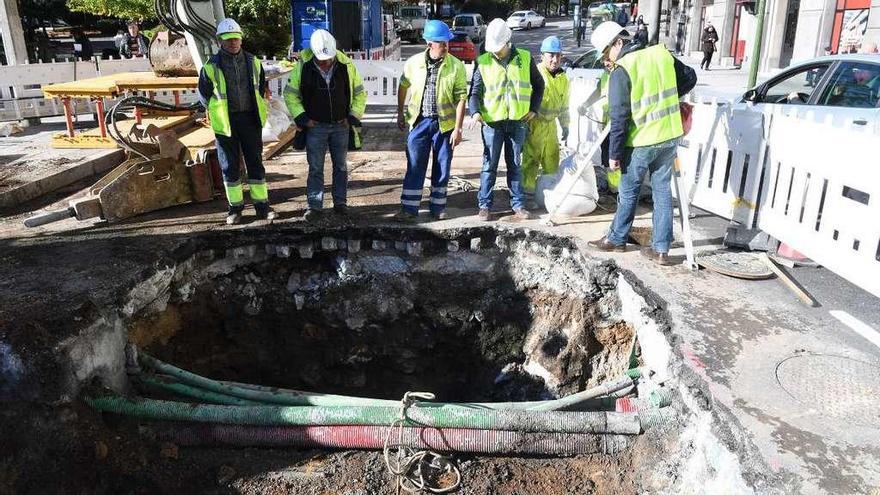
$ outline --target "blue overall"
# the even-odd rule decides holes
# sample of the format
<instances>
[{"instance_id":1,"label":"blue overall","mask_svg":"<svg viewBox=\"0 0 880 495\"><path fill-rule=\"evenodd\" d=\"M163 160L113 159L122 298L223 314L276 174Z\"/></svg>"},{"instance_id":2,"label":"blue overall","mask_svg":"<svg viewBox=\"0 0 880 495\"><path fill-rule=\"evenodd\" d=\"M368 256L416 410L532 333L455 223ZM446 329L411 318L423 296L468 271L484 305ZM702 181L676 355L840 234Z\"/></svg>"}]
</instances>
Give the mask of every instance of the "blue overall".
<instances>
[{"instance_id":1,"label":"blue overall","mask_svg":"<svg viewBox=\"0 0 880 495\"><path fill-rule=\"evenodd\" d=\"M430 212L435 215L445 210L447 199L447 186L450 176L453 149L450 142L451 130L444 133L440 133L439 120L435 117L419 117L407 137L407 149L406 153L408 166L405 174L401 199L402 207L407 213L418 214L429 157L433 150L433 161L431 177L431 188L429 208Z\"/></svg>"}]
</instances>

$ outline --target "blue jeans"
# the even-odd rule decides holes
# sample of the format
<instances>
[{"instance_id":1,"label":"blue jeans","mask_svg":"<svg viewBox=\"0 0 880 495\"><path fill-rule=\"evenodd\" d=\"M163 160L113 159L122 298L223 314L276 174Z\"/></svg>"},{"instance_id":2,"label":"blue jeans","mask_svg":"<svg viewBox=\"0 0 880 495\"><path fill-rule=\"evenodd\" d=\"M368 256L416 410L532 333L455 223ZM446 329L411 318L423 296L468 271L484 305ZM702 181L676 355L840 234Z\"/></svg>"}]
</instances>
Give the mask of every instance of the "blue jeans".
<instances>
[{"instance_id":1,"label":"blue jeans","mask_svg":"<svg viewBox=\"0 0 880 495\"><path fill-rule=\"evenodd\" d=\"M408 135L406 155L408 164L404 179L401 198L402 208L409 213L417 214L420 206L423 186L429 159L433 151L433 160L431 177L430 212L435 215L445 210L447 199L447 186L450 176L453 149L450 142L451 130L441 133L438 118L419 118Z\"/></svg>"},{"instance_id":2,"label":"blue jeans","mask_svg":"<svg viewBox=\"0 0 880 495\"><path fill-rule=\"evenodd\" d=\"M329 147L332 166L332 197L334 206L341 206L346 205L347 188L347 170L346 159L349 137L349 129L342 123L318 123L313 127L308 129L306 136L306 152L308 165L307 192L308 208L314 210L323 210L324 182L324 170L325 158Z\"/></svg>"},{"instance_id":3,"label":"blue jeans","mask_svg":"<svg viewBox=\"0 0 880 495\"><path fill-rule=\"evenodd\" d=\"M480 209L491 209L493 201L493 189L497 174L497 170L503 148L507 172L507 182L510 193L512 209L517 210L524 208L525 196L522 186L522 171L521 166L522 152L528 131L528 124L520 121L505 120L482 125L482 135L484 147L480 186L478 197L478 204Z\"/></svg>"},{"instance_id":4,"label":"blue jeans","mask_svg":"<svg viewBox=\"0 0 880 495\"><path fill-rule=\"evenodd\" d=\"M240 183L241 170L239 157L243 155L249 183L265 183L265 171L262 161L262 130L257 112L236 112L229 115L232 136L215 135L218 161L226 184L231 185ZM229 213L241 213L244 208L244 204L229 205ZM268 210L268 202L254 202L255 208L258 212Z\"/></svg>"},{"instance_id":5,"label":"blue jeans","mask_svg":"<svg viewBox=\"0 0 880 495\"><path fill-rule=\"evenodd\" d=\"M658 253L668 253L673 237L673 201L671 191L672 167L676 156L679 139L677 138L659 144L643 147L627 148L622 161L622 171L618 195L618 207L607 236L608 241L616 245L622 245L626 243L634 219L640 188L646 172L650 172L653 203L653 216L652 249Z\"/></svg>"}]
</instances>

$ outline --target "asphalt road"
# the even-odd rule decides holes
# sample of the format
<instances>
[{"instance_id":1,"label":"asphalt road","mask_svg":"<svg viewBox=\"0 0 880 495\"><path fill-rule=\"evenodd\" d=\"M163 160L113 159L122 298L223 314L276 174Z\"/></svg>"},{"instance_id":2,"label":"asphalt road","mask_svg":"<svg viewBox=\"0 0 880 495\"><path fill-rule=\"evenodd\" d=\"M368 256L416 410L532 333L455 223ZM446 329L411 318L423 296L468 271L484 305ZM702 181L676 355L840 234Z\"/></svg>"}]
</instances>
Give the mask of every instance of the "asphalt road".
<instances>
[{"instance_id":1,"label":"asphalt road","mask_svg":"<svg viewBox=\"0 0 880 495\"><path fill-rule=\"evenodd\" d=\"M563 44L563 54L573 59L588 50L586 42L579 49L576 45L573 35L572 22L571 18L551 18L544 27L527 30L515 29L513 36L513 43L520 48L526 48L536 56L540 55L539 49L544 38L554 35L560 38ZM412 44L404 43L401 48L401 57L405 59L424 50L424 44Z\"/></svg>"}]
</instances>

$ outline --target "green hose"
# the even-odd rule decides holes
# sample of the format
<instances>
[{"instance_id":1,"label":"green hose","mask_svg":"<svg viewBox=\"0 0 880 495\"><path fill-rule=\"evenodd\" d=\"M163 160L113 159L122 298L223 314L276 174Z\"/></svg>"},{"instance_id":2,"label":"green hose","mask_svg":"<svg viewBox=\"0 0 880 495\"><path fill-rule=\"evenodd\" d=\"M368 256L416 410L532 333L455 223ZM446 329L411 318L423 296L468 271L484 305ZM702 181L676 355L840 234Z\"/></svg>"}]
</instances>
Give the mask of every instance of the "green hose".
<instances>
[{"instance_id":1,"label":"green hose","mask_svg":"<svg viewBox=\"0 0 880 495\"><path fill-rule=\"evenodd\" d=\"M199 388L165 378L152 375L146 374L139 376L140 383L151 389L174 393L181 396L215 404L228 405L238 405L242 406L263 404L262 402L254 401L240 398Z\"/></svg>"},{"instance_id":2,"label":"green hose","mask_svg":"<svg viewBox=\"0 0 880 495\"><path fill-rule=\"evenodd\" d=\"M373 406L398 407L401 401L325 394L231 382L221 382L179 368L159 360L141 352L139 356L140 363L144 366L175 378L185 384L223 395L265 404L296 406ZM581 409L596 408L594 399L619 391L626 385L632 386L632 378L624 377L611 383L554 400L542 401L475 403L470 402L462 403L418 402L420 407L443 407L449 405L464 408L498 410L538 410L549 411L576 408Z\"/></svg>"},{"instance_id":3,"label":"green hose","mask_svg":"<svg viewBox=\"0 0 880 495\"><path fill-rule=\"evenodd\" d=\"M150 399L133 399L109 395L85 399L91 406L100 411L157 420L264 426L309 426L354 425L379 426L391 424L400 417L400 407L347 406L343 407L301 406L237 406L197 404ZM631 413L597 412L554 412L481 410L449 406L428 408L412 406L407 408L405 425L434 427L533 432L638 434L641 430L638 415Z\"/></svg>"}]
</instances>

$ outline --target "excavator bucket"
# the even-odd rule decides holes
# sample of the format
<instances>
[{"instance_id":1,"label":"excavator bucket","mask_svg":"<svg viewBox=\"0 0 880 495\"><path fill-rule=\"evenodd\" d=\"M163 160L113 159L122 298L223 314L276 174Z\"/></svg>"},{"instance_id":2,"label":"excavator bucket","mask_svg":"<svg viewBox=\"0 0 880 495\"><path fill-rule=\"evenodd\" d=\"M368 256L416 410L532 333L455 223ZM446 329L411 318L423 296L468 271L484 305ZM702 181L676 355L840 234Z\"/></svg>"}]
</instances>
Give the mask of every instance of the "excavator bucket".
<instances>
[{"instance_id":1,"label":"excavator bucket","mask_svg":"<svg viewBox=\"0 0 880 495\"><path fill-rule=\"evenodd\" d=\"M198 76L198 72L187 45L185 38L166 31L157 34L155 38L151 43L149 48L151 65L154 73L159 76L170 77Z\"/></svg>"}]
</instances>

